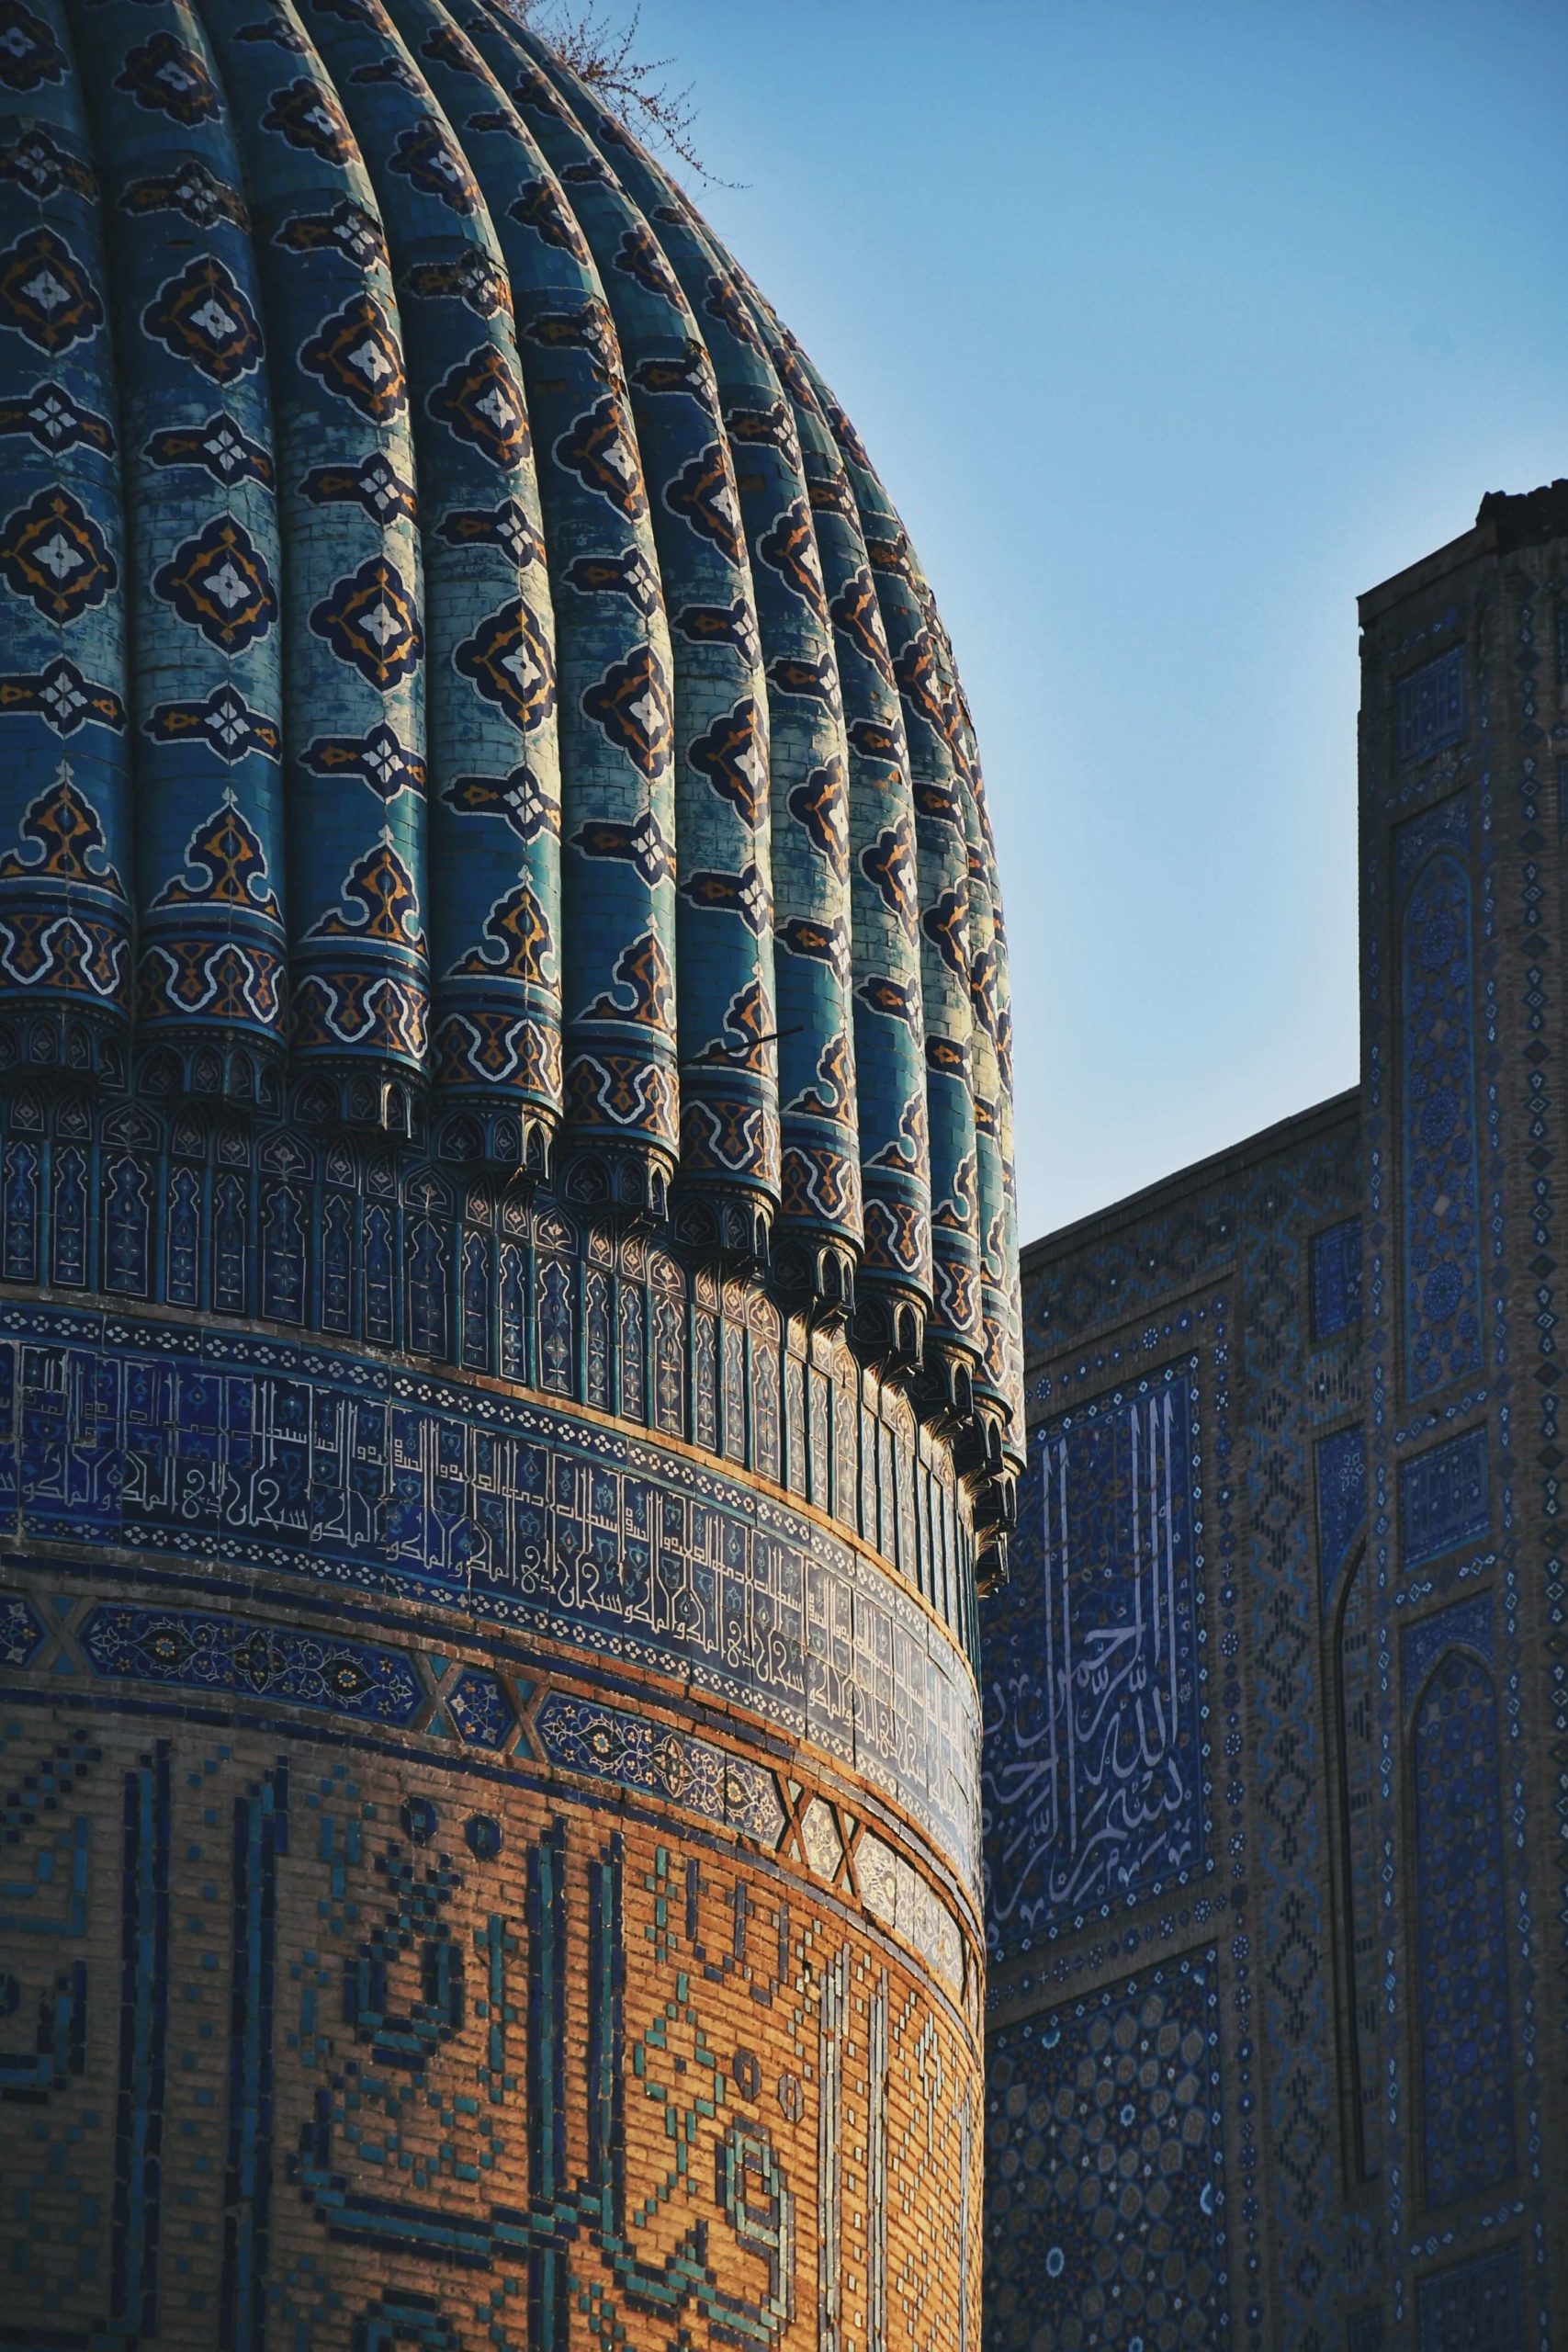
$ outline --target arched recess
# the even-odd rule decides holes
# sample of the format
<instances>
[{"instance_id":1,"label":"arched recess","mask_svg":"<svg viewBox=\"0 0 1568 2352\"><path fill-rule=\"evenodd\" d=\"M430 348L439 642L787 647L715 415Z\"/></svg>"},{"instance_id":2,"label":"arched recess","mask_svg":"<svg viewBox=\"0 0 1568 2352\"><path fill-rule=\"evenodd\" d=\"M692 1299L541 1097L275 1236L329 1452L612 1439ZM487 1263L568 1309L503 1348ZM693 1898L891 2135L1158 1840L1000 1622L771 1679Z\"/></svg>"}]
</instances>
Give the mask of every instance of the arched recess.
<instances>
[{"instance_id":1,"label":"arched recess","mask_svg":"<svg viewBox=\"0 0 1568 2352\"><path fill-rule=\"evenodd\" d=\"M1371 1578L1363 1538L1354 1551L1329 1622L1334 1802L1334 1847L1347 2178L1354 2185L1375 2179L1381 2167L1375 2123L1380 2090L1376 1855L1374 1815L1376 1738L1373 1708Z\"/></svg>"},{"instance_id":2,"label":"arched recess","mask_svg":"<svg viewBox=\"0 0 1568 2352\"><path fill-rule=\"evenodd\" d=\"M1410 1708L1407 1740L1409 1850L1413 1859L1407 1909L1424 2205L1432 2211L1495 2187L1514 2176L1517 2161L1496 1696L1486 1660L1469 1647L1450 1643L1437 1656Z\"/></svg>"}]
</instances>

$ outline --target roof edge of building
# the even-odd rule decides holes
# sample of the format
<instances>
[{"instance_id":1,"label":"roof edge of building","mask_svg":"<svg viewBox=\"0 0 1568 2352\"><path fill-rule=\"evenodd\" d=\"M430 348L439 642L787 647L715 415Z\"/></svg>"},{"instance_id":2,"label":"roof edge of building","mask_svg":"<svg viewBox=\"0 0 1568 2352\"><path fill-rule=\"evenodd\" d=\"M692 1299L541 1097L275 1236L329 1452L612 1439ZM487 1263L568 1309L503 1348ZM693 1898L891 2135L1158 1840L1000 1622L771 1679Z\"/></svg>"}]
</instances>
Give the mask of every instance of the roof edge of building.
<instances>
[{"instance_id":1,"label":"roof edge of building","mask_svg":"<svg viewBox=\"0 0 1568 2352\"><path fill-rule=\"evenodd\" d=\"M1506 555L1568 534L1568 480L1559 479L1523 493L1488 492L1482 500L1473 524L1460 535L1358 595L1358 615L1363 629L1402 601L1432 589L1441 579L1483 554Z\"/></svg>"},{"instance_id":2,"label":"roof edge of building","mask_svg":"<svg viewBox=\"0 0 1568 2352\"><path fill-rule=\"evenodd\" d=\"M1243 1140L1175 1171L1103 1208L1051 1231L1025 1246L1021 1254L1023 1272L1083 1246L1087 1241L1117 1232L1173 1204L1179 1196L1248 1171L1293 1146L1299 1146L1359 1116L1359 1082L1339 1093L1285 1118Z\"/></svg>"}]
</instances>

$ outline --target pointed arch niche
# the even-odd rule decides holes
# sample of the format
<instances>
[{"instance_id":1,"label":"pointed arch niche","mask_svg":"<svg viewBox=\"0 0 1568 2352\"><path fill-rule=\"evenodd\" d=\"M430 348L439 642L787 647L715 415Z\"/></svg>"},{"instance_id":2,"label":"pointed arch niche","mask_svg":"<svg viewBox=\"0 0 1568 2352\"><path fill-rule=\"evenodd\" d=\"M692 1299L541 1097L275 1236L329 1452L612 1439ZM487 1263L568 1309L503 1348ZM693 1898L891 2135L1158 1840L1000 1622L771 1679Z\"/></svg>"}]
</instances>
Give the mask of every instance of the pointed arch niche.
<instances>
[{"instance_id":1,"label":"pointed arch niche","mask_svg":"<svg viewBox=\"0 0 1568 2352\"><path fill-rule=\"evenodd\" d=\"M1495 2188L1514 2175L1517 2160L1497 1702L1493 1672L1491 1595L1478 1593L1404 1630L1402 1645L1408 1831L1413 1860L1407 1916L1425 2205L1433 2211Z\"/></svg>"},{"instance_id":2,"label":"pointed arch niche","mask_svg":"<svg viewBox=\"0 0 1568 2352\"><path fill-rule=\"evenodd\" d=\"M1366 1477L1364 1433L1359 1424L1321 1437L1315 1449L1324 1679L1331 1799L1336 2000L1340 2053L1341 2114L1348 2192L1376 2178L1380 2162L1376 2119L1380 2092L1377 1863L1374 1816L1376 1740L1373 1702L1372 1577L1366 1555Z\"/></svg>"}]
</instances>

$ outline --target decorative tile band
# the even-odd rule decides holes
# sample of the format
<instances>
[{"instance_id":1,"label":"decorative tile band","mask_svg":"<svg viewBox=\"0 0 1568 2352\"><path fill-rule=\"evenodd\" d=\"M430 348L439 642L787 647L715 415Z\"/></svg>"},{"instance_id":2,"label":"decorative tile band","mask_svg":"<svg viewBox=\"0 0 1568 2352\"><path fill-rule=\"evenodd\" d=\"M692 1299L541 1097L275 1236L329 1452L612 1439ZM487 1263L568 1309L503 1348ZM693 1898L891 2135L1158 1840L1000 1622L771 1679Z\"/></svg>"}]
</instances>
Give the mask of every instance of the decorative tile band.
<instances>
[{"instance_id":1,"label":"decorative tile band","mask_svg":"<svg viewBox=\"0 0 1568 2352\"><path fill-rule=\"evenodd\" d=\"M533 1727L546 1756L552 1764L663 1798L775 1847L785 1820L773 1773L711 1744L617 1709L552 1690L541 1704Z\"/></svg>"},{"instance_id":2,"label":"decorative tile band","mask_svg":"<svg viewBox=\"0 0 1568 2352\"><path fill-rule=\"evenodd\" d=\"M213 1694L241 1694L361 1716L394 1726L408 1724L425 1698L409 1659L376 1645L194 1611L137 1608L106 1604L93 1610L79 1637L82 1650L95 1672L107 1678L160 1681Z\"/></svg>"},{"instance_id":3,"label":"decorative tile band","mask_svg":"<svg viewBox=\"0 0 1568 2352\"><path fill-rule=\"evenodd\" d=\"M964 1955L958 1929L952 1915L905 1858L869 1831L857 1845L855 1861L861 1890L867 1912L917 1950L934 1972L960 1990L963 1984Z\"/></svg>"},{"instance_id":4,"label":"decorative tile band","mask_svg":"<svg viewBox=\"0 0 1568 2352\"><path fill-rule=\"evenodd\" d=\"M400 1165L348 1139L325 1147L291 1128L253 1132L116 1102L99 1109L27 1092L0 1097L0 1278L27 1296L45 1286L83 1312L192 1317L220 1332L261 1321L337 1351L394 1350L446 1379L494 1378L543 1393L564 1410L580 1404L785 1488L875 1550L964 1641L974 1640L972 1532L947 1442L920 1429L906 1396L865 1375L843 1338L806 1340L763 1290L683 1261L643 1228L620 1231L536 1190L527 1193L416 1159Z\"/></svg>"},{"instance_id":5,"label":"decorative tile band","mask_svg":"<svg viewBox=\"0 0 1568 2352\"><path fill-rule=\"evenodd\" d=\"M422 1600L662 1673L728 1700L822 1749L910 1812L973 1889L977 1885L978 1705L966 1660L916 1600L847 1542L748 1484L625 1430L344 1352L19 1304L0 1313L0 1526L20 1542L118 1546L308 1577L392 1600ZM170 1637L173 1677L244 1670L243 1633L225 1645ZM503 1699L474 1681L453 1704L463 1737L493 1744ZM361 1704L389 1688L349 1644L339 1679L367 1676Z\"/></svg>"},{"instance_id":6,"label":"decorative tile band","mask_svg":"<svg viewBox=\"0 0 1568 2352\"><path fill-rule=\"evenodd\" d=\"M300 1708L362 1728L408 1733L418 1745L385 1749L410 1763L455 1762L464 1748L502 1768L493 1788L539 1787L541 1764L699 1817L781 1858L797 1854L812 1873L909 1946L972 2018L978 2019L977 1984L966 1970L964 1934L949 1901L862 1814L851 1792L807 1794L792 1773L804 1770L799 1755L763 1760L737 1747L592 1693L518 1677L504 1652L495 1671L463 1660L421 1632L397 1648L352 1638L323 1618L310 1626L112 1591L81 1597L55 1561L35 1558L6 1563L25 1589L0 1597L0 1664L31 1669L5 1686L13 1699L87 1698L96 1713L114 1713L119 1692L133 1700L138 1716L172 1711L194 1722L308 1737L313 1729L273 1711ZM491 1834L485 1815L464 1831L474 1851ZM40 1798L69 1793L70 1772L39 1787ZM156 1586L183 1581L155 1569L137 1581ZM431 1807L412 1795L403 1807L423 1818ZM85 1675L114 1687L85 1693Z\"/></svg>"}]
</instances>

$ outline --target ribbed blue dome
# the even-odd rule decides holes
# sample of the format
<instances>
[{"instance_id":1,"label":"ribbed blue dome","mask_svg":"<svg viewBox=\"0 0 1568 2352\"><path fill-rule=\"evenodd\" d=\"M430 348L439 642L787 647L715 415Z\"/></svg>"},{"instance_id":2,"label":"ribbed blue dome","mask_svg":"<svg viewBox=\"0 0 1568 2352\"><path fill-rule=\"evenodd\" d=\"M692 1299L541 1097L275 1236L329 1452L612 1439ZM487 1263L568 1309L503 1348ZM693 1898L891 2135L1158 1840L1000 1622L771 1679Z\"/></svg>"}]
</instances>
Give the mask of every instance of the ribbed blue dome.
<instances>
[{"instance_id":1,"label":"ribbed blue dome","mask_svg":"<svg viewBox=\"0 0 1568 2352\"><path fill-rule=\"evenodd\" d=\"M216 1097L310 1129L388 1131L446 1161L577 1181L579 1195L671 1220L679 1239L758 1261L828 1311L851 1296L866 1352L916 1366L962 1403L972 1378L994 1441L1019 1396L1006 964L994 854L972 731L946 638L908 539L858 438L807 360L678 190L545 47L497 7L425 0L3 0L0 83L0 1051L11 1071L62 1070L158 1102Z\"/></svg>"}]
</instances>

